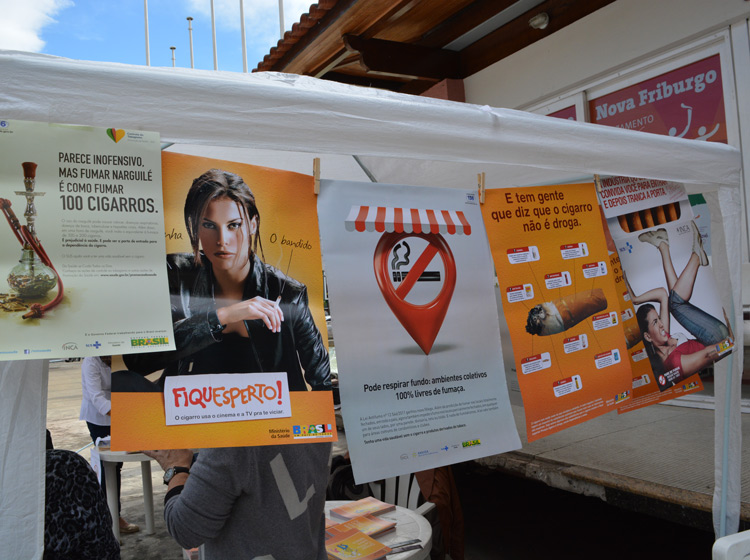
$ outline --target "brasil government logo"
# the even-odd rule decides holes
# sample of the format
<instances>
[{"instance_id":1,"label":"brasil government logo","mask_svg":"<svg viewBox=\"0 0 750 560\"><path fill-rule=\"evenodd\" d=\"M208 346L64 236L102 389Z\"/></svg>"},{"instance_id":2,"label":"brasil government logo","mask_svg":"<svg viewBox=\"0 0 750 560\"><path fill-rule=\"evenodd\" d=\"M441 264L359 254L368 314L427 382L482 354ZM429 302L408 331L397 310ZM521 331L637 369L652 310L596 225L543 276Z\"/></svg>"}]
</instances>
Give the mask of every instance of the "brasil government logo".
<instances>
[{"instance_id":1,"label":"brasil government logo","mask_svg":"<svg viewBox=\"0 0 750 560\"><path fill-rule=\"evenodd\" d=\"M157 337L153 338L131 338L131 347L150 346L157 346L168 345L169 341L168 337Z\"/></svg>"},{"instance_id":2,"label":"brasil government logo","mask_svg":"<svg viewBox=\"0 0 750 560\"><path fill-rule=\"evenodd\" d=\"M314 425L292 425L293 439L305 439L328 438L332 438L332 424L318 424Z\"/></svg>"}]
</instances>

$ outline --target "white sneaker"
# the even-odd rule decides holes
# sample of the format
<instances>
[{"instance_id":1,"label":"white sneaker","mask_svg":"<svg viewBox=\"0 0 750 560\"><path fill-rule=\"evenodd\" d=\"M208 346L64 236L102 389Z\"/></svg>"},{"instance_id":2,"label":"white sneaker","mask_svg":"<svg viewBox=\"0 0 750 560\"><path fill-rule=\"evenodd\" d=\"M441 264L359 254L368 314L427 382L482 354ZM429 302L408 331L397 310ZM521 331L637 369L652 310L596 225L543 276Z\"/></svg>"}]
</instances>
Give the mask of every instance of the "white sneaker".
<instances>
[{"instance_id":1,"label":"white sneaker","mask_svg":"<svg viewBox=\"0 0 750 560\"><path fill-rule=\"evenodd\" d=\"M652 244L654 247L658 248L661 243L666 243L668 246L669 244L668 234L665 228L661 228L657 230L650 230L642 233L637 237L640 241Z\"/></svg>"}]
</instances>

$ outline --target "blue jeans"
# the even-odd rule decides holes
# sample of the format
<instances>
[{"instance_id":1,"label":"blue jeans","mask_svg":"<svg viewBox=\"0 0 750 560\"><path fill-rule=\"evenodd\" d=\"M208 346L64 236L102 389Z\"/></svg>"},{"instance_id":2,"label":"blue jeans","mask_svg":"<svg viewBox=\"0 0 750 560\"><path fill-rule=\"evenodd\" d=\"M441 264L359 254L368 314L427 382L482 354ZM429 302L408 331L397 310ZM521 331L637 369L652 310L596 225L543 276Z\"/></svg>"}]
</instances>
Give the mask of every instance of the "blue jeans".
<instances>
[{"instance_id":1,"label":"blue jeans","mask_svg":"<svg viewBox=\"0 0 750 560\"><path fill-rule=\"evenodd\" d=\"M685 300L672 289L669 295L669 311L680 324L697 340L705 346L715 344L729 337L729 331L726 325L714 317Z\"/></svg>"}]
</instances>

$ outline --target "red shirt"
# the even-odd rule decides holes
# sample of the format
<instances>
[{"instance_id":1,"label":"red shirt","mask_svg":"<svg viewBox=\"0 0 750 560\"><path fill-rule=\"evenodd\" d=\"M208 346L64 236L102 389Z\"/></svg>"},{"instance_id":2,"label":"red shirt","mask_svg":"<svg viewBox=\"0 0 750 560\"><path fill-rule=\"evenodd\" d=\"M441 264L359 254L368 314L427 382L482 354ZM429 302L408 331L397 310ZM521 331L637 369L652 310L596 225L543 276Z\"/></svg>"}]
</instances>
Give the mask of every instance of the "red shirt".
<instances>
[{"instance_id":1,"label":"red shirt","mask_svg":"<svg viewBox=\"0 0 750 560\"><path fill-rule=\"evenodd\" d=\"M665 371L669 371L675 368L679 368L680 375L684 378L685 376L682 367L681 359L682 355L688 355L705 349L705 346L696 340L692 339L680 344L668 355L664 362Z\"/></svg>"}]
</instances>

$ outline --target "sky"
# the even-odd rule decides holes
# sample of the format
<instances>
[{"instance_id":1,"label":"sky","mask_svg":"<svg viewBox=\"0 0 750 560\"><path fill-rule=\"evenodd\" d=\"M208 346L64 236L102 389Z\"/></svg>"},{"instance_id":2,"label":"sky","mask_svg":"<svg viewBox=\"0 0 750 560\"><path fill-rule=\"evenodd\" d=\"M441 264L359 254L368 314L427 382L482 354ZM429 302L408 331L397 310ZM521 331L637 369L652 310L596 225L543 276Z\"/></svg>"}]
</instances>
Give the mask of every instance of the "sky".
<instances>
[{"instance_id":1,"label":"sky","mask_svg":"<svg viewBox=\"0 0 750 560\"><path fill-rule=\"evenodd\" d=\"M0 49L36 52L76 59L146 65L144 0L0 0ZM213 55L210 0L148 0L148 15L150 62L152 66L172 66L171 45L175 47L176 66L190 68L190 48L187 16L192 16L195 68L213 70ZM252 70L280 39L279 0L244 0L244 8L248 71ZM243 71L240 19L240 0L215 0L218 70ZM313 0L283 0L286 31L310 8Z\"/></svg>"}]
</instances>

